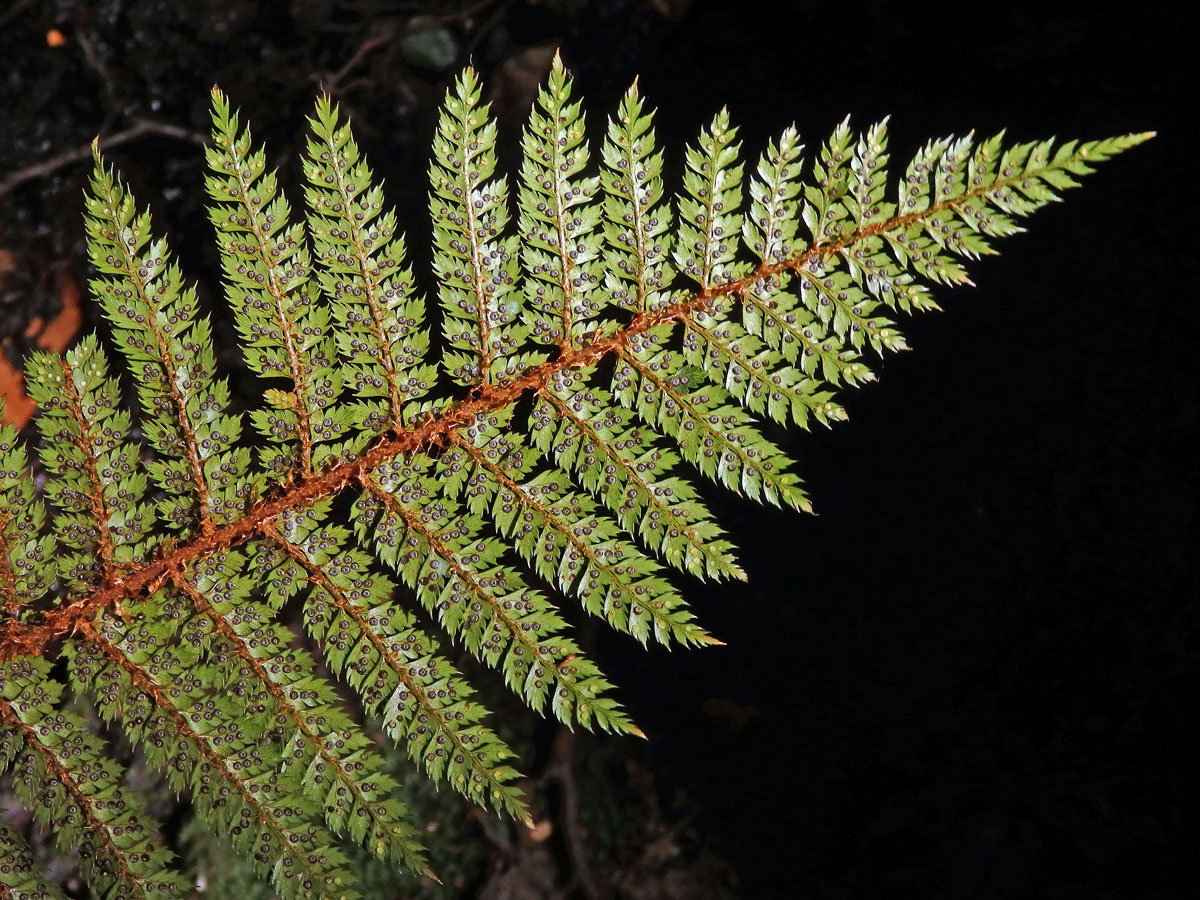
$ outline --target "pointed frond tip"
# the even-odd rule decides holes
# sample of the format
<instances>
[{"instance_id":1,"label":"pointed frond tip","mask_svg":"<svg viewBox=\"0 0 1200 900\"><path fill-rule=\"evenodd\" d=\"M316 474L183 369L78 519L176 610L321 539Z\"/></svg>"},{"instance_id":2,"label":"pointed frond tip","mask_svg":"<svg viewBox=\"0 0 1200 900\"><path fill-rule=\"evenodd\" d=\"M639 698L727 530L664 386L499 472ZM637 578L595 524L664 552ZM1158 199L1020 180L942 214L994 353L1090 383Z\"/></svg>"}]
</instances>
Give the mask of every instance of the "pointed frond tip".
<instances>
[{"instance_id":1,"label":"pointed frond tip","mask_svg":"<svg viewBox=\"0 0 1200 900\"><path fill-rule=\"evenodd\" d=\"M1008 143L1004 136L933 139L896 167L886 120L857 132L846 118L826 140L805 141L792 125L760 149L745 147L726 108L682 152L658 146L652 109L634 80L593 145L572 76L557 53L521 133L522 162L513 174L499 170L500 128L470 67L449 87L435 128L429 165L433 272L413 272L398 217L335 102L317 99L303 159L303 212L297 214L228 97L214 84L207 187L228 304L246 367L261 379L261 402L240 413L217 366L213 326L167 244L93 143L94 171L85 206L93 293L110 324L114 357L91 335L64 356L35 354L26 377L39 409L41 486L16 428L0 425L0 762L40 827L80 854L85 875L99 896L181 896L188 888L141 796L124 781L112 751L63 700L67 684L156 767L204 825L287 900L363 896L342 839L391 864L433 877L387 759L405 753L418 770L477 804L529 823L516 752L497 733L460 660L470 655L531 709L565 725L645 737L572 631L588 615L648 646L722 646L698 622L678 578L745 580L734 545L705 503L705 479L751 500L810 512L808 495L774 428L845 420L844 389L873 381L875 356L909 347L895 319L938 307L936 287L971 283L967 267L1102 161L1152 137L1153 131L1094 141ZM0 823L0 895L58 897L19 834ZM353 709L379 720L384 737L372 741ZM121 401L121 377L135 388L136 414Z\"/></svg>"}]
</instances>

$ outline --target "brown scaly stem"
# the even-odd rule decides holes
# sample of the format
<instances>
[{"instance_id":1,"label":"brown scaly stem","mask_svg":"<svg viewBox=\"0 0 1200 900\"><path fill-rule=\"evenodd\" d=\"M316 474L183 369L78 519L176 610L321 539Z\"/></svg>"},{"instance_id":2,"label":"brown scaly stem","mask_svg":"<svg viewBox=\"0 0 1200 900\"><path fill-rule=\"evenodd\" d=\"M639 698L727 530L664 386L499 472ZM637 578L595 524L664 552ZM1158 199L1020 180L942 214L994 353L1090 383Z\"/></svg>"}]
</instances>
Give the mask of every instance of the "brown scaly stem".
<instances>
[{"instance_id":1,"label":"brown scaly stem","mask_svg":"<svg viewBox=\"0 0 1200 900\"><path fill-rule=\"evenodd\" d=\"M17 600L15 585L15 575L10 562L9 554L11 549L4 535L4 529L10 519L0 512L0 615L7 616L15 616L21 607L21 603ZM4 652L0 647L0 657Z\"/></svg>"},{"instance_id":2,"label":"brown scaly stem","mask_svg":"<svg viewBox=\"0 0 1200 900\"><path fill-rule=\"evenodd\" d=\"M38 622L23 622L12 619L0 625L0 662L24 654L41 655L60 637L77 630L97 612L128 596L135 595L160 582L170 571L184 568L193 560L220 549L236 545L263 534L278 516L359 483L375 467L399 455L427 447L444 445L454 429L470 424L476 416L512 404L526 392L541 393L557 372L591 366L610 354L625 349L633 337L707 309L714 298L742 293L761 279L791 271L799 272L818 259L830 257L848 246L880 233L903 230L910 224L1006 186L1012 179L999 179L982 189L965 193L952 201L933 205L920 212L903 215L863 228L834 242L815 244L796 256L780 263L762 264L742 278L696 291L685 299L653 311L641 312L624 328L529 369L508 382L475 386L466 396L439 415L385 435L359 457L339 463L326 471L306 475L257 502L243 518L176 544L162 556L136 570L107 578L91 595L46 612Z\"/></svg>"}]
</instances>

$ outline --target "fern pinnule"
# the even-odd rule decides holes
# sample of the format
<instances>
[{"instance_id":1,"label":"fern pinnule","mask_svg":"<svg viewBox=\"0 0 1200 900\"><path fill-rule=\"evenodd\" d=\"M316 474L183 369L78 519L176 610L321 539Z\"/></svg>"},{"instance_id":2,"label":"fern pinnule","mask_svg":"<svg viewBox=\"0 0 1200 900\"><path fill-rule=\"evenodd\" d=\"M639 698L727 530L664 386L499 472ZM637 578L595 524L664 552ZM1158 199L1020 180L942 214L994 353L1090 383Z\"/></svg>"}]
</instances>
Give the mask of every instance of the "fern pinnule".
<instances>
[{"instance_id":1,"label":"fern pinnule","mask_svg":"<svg viewBox=\"0 0 1200 900\"><path fill-rule=\"evenodd\" d=\"M434 476L434 460L418 452L405 459L382 464L362 480L364 492L355 505L354 516L360 539L374 544L379 559L394 568L423 605L466 650L503 673L507 685L539 713L548 706L562 722L641 734L612 699L603 695L613 687L564 633L568 624L543 593L529 586L519 570L499 562L505 551L506 543L482 533L480 525L450 496L440 496L443 480ZM481 426L477 423L464 429L469 437Z\"/></svg>"},{"instance_id":2,"label":"fern pinnule","mask_svg":"<svg viewBox=\"0 0 1200 900\"><path fill-rule=\"evenodd\" d=\"M396 585L370 570L370 556L345 546L348 530L325 522L330 507L327 498L300 512L283 514L279 522L264 527L265 540L256 548L256 561L269 582L286 596L305 591L304 619L307 630L325 649L326 662L352 686L369 713L382 717L386 731L434 781L446 778L453 788L481 805L491 805L523 820L529 817L521 794L513 783L519 773L505 762L516 755L488 728L479 722L487 711L473 698L473 689L438 650L437 644L407 611L389 604Z\"/></svg>"},{"instance_id":3,"label":"fern pinnule","mask_svg":"<svg viewBox=\"0 0 1200 900\"><path fill-rule=\"evenodd\" d=\"M681 193L670 199L652 116L634 83L607 124L596 164L570 75L556 55L523 134L515 204L497 162L497 128L472 69L450 87L435 131L429 168L436 309L426 308L393 212L334 103L318 99L304 162L306 215L299 222L225 95L214 89L208 186L224 281L247 368L265 381L248 437L216 370L212 329L167 247L98 152L86 208L93 286L137 395L140 416L127 412L101 340L89 335L63 357L39 352L27 365L31 393L39 404L45 489L39 492L16 430L0 425L0 765L38 825L85 857L84 874L100 897L179 895L188 888L140 794L123 784L111 753L63 697L65 686L133 744L212 833L246 858L284 900L362 896L343 841L409 870L432 874L380 749L345 706L354 699L428 778L500 813L530 822L513 751L486 723L487 711L443 646L443 638L498 675L532 709L567 725L640 735L607 679L571 636L566 601L645 644L720 644L698 625L668 569L715 580L746 577L687 468L750 499L805 510L810 503L786 453L765 434L771 423L829 424L846 418L835 391L874 380L864 354L906 349L892 316L936 308L928 284L969 284L964 262L994 252L990 244L1100 161L1147 138L1146 134L1058 146L948 137L922 146L887 200L887 121L856 134L845 120L820 147L805 179L799 132L792 126L768 143L747 174L736 127L723 109L684 153ZM0 896L62 896L36 874L28 844L0 824ZM282 624L292 609L303 620L304 637Z\"/></svg>"},{"instance_id":4,"label":"fern pinnule","mask_svg":"<svg viewBox=\"0 0 1200 900\"><path fill-rule=\"evenodd\" d=\"M83 625L81 639L67 645L72 683L94 699L103 719L119 723L130 739L139 743L149 763L162 771L174 791L189 794L196 814L251 862L262 877L270 880L282 897L357 897L345 856L329 831L314 824L320 810L302 786L301 773L283 770L279 742L264 715L267 695L249 670L232 661L230 653L207 646L212 624L193 618L184 640L166 641L145 624L170 616L187 620L189 601L171 589L162 589L145 601L127 602L125 618L103 611L96 625Z\"/></svg>"},{"instance_id":5,"label":"fern pinnule","mask_svg":"<svg viewBox=\"0 0 1200 900\"><path fill-rule=\"evenodd\" d=\"M195 289L183 287L181 272L172 260L165 240L152 241L149 213L137 213L134 199L102 162L94 145L95 169L87 202L87 227L91 261L101 275L89 283L112 326L114 340L134 379L142 409L141 428L155 457L145 468L159 493L154 502L160 520L174 533L194 534L237 519L257 497L257 481L249 469L250 451L237 443L241 436L240 417L227 413L229 394L225 380L217 377L208 317L198 316ZM135 547L132 561L145 562L163 537L152 531L146 546Z\"/></svg>"},{"instance_id":6,"label":"fern pinnule","mask_svg":"<svg viewBox=\"0 0 1200 900\"><path fill-rule=\"evenodd\" d=\"M664 152L657 148L652 122L653 112L646 112L635 81L623 97L615 117L609 121L603 150L601 182L604 190L605 236L608 265L606 269L606 290L615 305L634 313L658 309L668 304L670 295L667 289L674 280L671 252L675 236L674 217L670 204L663 202L664 191L662 177Z\"/></svg>"},{"instance_id":7,"label":"fern pinnule","mask_svg":"<svg viewBox=\"0 0 1200 900\"><path fill-rule=\"evenodd\" d=\"M43 500L38 496L33 480L28 477L29 465L28 455L15 427L4 422L0 427L0 619L21 619L33 603L45 596L57 574L54 537L44 532L46 512ZM0 415L4 410L4 400L0 397Z\"/></svg>"},{"instance_id":8,"label":"fern pinnule","mask_svg":"<svg viewBox=\"0 0 1200 900\"><path fill-rule=\"evenodd\" d=\"M588 382L594 370L587 368L557 372L538 399L531 414L531 440L551 462L572 475L616 517L627 534L634 536L660 555L667 564L701 578L745 580L745 574L734 557L733 548L688 479L670 476L680 456L657 441L655 432L637 424L635 415L614 401L611 393Z\"/></svg>"},{"instance_id":9,"label":"fern pinnule","mask_svg":"<svg viewBox=\"0 0 1200 900\"><path fill-rule=\"evenodd\" d=\"M373 176L346 124L338 124L337 109L323 96L309 122L314 136L305 159L307 220L320 270L318 274L322 292L333 310L340 359L348 364L348 380L363 407L357 414L364 431L379 433L407 424L405 406L425 396L437 380L437 367L430 362L425 300L416 294L411 270L404 264L405 250L393 210L383 211L382 187L373 183Z\"/></svg>"},{"instance_id":10,"label":"fern pinnule","mask_svg":"<svg viewBox=\"0 0 1200 900\"><path fill-rule=\"evenodd\" d=\"M595 320L603 305L598 291L602 272L601 209L594 201L599 191L599 177L582 173L589 167L589 152L585 134L585 121L578 101L572 102L570 78L556 53L545 87L539 91L522 139L522 165L518 207L522 270L526 274L524 298L530 337L537 342L567 350L580 346L581 339L596 325Z\"/></svg>"},{"instance_id":11,"label":"fern pinnule","mask_svg":"<svg viewBox=\"0 0 1200 900\"><path fill-rule=\"evenodd\" d=\"M455 435L452 444L438 460L447 495L454 498L467 494L467 507L474 516L491 519L496 529L539 576L563 592L576 595L589 613L606 618L614 628L632 634L644 643L651 632L665 645L672 640L693 644L714 643L713 639L698 627L659 563L641 554L615 521L603 514L590 496L574 487L568 475L559 469L533 473L537 454L518 446L509 435L509 417L494 416L478 425L473 438L470 430Z\"/></svg>"},{"instance_id":12,"label":"fern pinnule","mask_svg":"<svg viewBox=\"0 0 1200 900\"><path fill-rule=\"evenodd\" d=\"M541 356L519 352L527 334L520 320L517 237L509 233L508 184L504 175L492 179L497 165L495 149L497 126L481 96L481 87L473 70L468 68L448 91L435 134L429 172L434 248L434 269L439 281L438 298L443 317L443 334L448 350L442 355L442 368L455 383L465 386L486 385L499 378L512 377Z\"/></svg>"}]
</instances>

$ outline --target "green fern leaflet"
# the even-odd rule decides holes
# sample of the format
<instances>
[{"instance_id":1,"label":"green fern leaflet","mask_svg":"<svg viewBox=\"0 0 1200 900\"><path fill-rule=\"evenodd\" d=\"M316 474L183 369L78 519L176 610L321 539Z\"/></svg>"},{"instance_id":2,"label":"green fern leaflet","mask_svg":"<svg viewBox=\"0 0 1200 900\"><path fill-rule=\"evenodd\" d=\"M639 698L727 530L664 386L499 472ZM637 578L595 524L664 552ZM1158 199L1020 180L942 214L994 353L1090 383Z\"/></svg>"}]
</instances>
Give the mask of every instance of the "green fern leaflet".
<instances>
[{"instance_id":1,"label":"green fern leaflet","mask_svg":"<svg viewBox=\"0 0 1200 900\"><path fill-rule=\"evenodd\" d=\"M868 355L906 348L893 316L936 307L928 285L967 283L964 266L1101 161L1150 135L1058 144L946 138L924 146L889 194L885 122L856 134L843 122L805 165L794 127L748 158L725 110L686 148L680 193L671 195L648 106L632 86L594 146L568 73L556 59L522 136L523 163L512 180L497 171L497 126L469 69L447 93L429 162L434 288L428 300L408 264L398 220L335 106L318 100L304 160L304 214L295 213L226 97L215 89L207 187L229 301L247 366L262 378L263 403L244 416L231 410L229 388L215 365L212 328L166 244L98 152L86 209L94 295L107 317L119 363L93 335L62 357L41 353L29 360L28 380L39 407L44 490L35 486L26 449L11 426L0 431L0 765L40 827L80 856L89 885L105 899L180 895L189 888L144 798L127 786L110 750L63 698L88 701L284 899L361 897L345 844L413 871L429 873L420 839L376 750L347 707L351 695L433 780L504 816L529 819L513 753L488 725L488 714L451 659L462 650L484 663L531 709L571 726L640 735L606 677L573 639L562 605L572 603L644 644L698 646L718 643L692 616L672 569L703 579L744 579L733 546L700 497L697 475L753 500L807 511L810 503L787 455L764 435L763 422L828 425L845 418L837 392L873 379ZM42 875L18 831L0 825L0 898L63 896ZM284 605L299 609L314 657L279 620ZM117 376L131 379L137 415L123 405Z\"/></svg>"}]
</instances>

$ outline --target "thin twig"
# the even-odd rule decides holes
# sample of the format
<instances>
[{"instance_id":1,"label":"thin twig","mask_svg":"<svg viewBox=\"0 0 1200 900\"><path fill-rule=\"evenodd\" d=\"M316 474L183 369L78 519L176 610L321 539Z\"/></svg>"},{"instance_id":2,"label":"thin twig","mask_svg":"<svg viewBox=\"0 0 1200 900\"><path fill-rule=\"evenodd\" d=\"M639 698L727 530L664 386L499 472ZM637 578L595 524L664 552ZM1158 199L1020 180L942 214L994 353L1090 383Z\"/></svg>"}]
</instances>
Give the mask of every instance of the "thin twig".
<instances>
[{"instance_id":1,"label":"thin twig","mask_svg":"<svg viewBox=\"0 0 1200 900\"><path fill-rule=\"evenodd\" d=\"M513 858L516 852L514 845L502 829L498 828L493 820L493 816L486 811L477 807L472 807L468 812L467 816L478 824L486 839L507 858Z\"/></svg>"},{"instance_id":2,"label":"thin twig","mask_svg":"<svg viewBox=\"0 0 1200 900\"><path fill-rule=\"evenodd\" d=\"M372 52L379 47L391 42L398 36L398 30L394 28L389 28L365 40L346 63L326 81L321 82L322 89L331 94L337 93L340 82L347 76Z\"/></svg>"},{"instance_id":3,"label":"thin twig","mask_svg":"<svg viewBox=\"0 0 1200 900\"><path fill-rule=\"evenodd\" d=\"M188 142L203 147L207 141L205 136L192 130L169 124L147 120L136 120L131 127L99 139L103 148L110 149L148 137L157 136ZM46 177L61 169L91 157L91 143L61 153L39 163L11 172L0 180L0 198L6 195L25 182Z\"/></svg>"},{"instance_id":4,"label":"thin twig","mask_svg":"<svg viewBox=\"0 0 1200 900\"><path fill-rule=\"evenodd\" d=\"M84 30L81 26L76 32L75 40L82 50L86 64L99 78L105 98L107 111L98 131L102 132L108 129L119 116L121 107L115 82L98 53L94 44L86 37Z\"/></svg>"},{"instance_id":5,"label":"thin twig","mask_svg":"<svg viewBox=\"0 0 1200 900\"><path fill-rule=\"evenodd\" d=\"M544 777L554 780L559 786L561 793L561 820L563 836L572 866L572 882L588 900L603 900L605 894L598 885L587 858L584 829L580 817L578 788L575 777L574 762L575 735L569 729L560 727L556 733L553 751L554 759L544 772Z\"/></svg>"},{"instance_id":6,"label":"thin twig","mask_svg":"<svg viewBox=\"0 0 1200 900\"><path fill-rule=\"evenodd\" d=\"M482 40L503 18L509 7L513 5L514 0L503 0L492 12L472 33L463 50L463 55L469 62L473 54Z\"/></svg>"}]
</instances>

